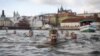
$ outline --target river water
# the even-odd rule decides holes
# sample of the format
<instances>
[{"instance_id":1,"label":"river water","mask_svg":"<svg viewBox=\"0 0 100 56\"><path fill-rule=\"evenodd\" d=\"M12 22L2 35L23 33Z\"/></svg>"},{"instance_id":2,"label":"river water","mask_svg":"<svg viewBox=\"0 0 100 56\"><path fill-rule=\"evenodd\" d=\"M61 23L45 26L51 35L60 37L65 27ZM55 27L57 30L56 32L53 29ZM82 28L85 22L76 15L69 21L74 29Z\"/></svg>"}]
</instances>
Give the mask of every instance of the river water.
<instances>
[{"instance_id":1,"label":"river water","mask_svg":"<svg viewBox=\"0 0 100 56\"><path fill-rule=\"evenodd\" d=\"M51 47L40 48L35 46L34 43L26 43L28 42L24 43L15 43L9 42L11 43L0 43L0 56L100 56L99 54L74 54L63 52L58 52Z\"/></svg>"},{"instance_id":2,"label":"river water","mask_svg":"<svg viewBox=\"0 0 100 56\"><path fill-rule=\"evenodd\" d=\"M14 36L1 34L0 37L0 56L100 56L100 53L93 54L91 53L76 53L75 55L75 53L61 52L56 50L59 49L58 47L64 44L61 44L55 47L49 46L43 46L40 44L35 42L27 41L26 42L24 41L20 42L22 41L18 41L18 42L13 39L13 40L10 39L16 37ZM98 49L96 50L100 50L100 46L99 42L100 44L99 40L98 42L94 42L94 43L90 45L96 46L94 47ZM18 40L20 39L25 40L29 40L33 39L31 38L27 39L29 38L24 39L22 39L26 37L21 38L23 37L18 37L17 36ZM68 43L69 42L65 42L64 45L67 45ZM63 50L63 47L61 47L59 48ZM87 48L86 50L88 51Z\"/></svg>"}]
</instances>

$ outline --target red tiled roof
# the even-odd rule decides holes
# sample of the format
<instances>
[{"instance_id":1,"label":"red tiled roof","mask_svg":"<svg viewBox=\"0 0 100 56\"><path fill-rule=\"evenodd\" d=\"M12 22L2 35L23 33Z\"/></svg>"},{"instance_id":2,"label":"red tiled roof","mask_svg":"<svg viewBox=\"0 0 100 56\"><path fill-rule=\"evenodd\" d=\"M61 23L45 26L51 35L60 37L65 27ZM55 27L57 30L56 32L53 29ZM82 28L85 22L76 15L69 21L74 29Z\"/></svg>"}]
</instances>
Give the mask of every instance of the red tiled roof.
<instances>
[{"instance_id":1,"label":"red tiled roof","mask_svg":"<svg viewBox=\"0 0 100 56\"><path fill-rule=\"evenodd\" d=\"M63 22L80 22L82 20L94 20L98 22L100 22L100 18L97 18L97 19L93 17L87 17L79 16L75 16L77 17L68 18L62 21Z\"/></svg>"}]
</instances>

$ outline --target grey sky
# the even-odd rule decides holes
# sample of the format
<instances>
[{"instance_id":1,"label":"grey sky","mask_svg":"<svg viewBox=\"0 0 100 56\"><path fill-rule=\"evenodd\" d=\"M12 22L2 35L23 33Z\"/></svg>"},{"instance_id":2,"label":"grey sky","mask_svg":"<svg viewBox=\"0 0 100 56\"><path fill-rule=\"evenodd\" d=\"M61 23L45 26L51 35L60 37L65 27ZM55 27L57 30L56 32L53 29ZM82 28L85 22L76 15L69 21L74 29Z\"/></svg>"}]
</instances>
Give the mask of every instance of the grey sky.
<instances>
[{"instance_id":1,"label":"grey sky","mask_svg":"<svg viewBox=\"0 0 100 56\"><path fill-rule=\"evenodd\" d=\"M100 0L0 0L0 13L1 15L1 10L3 10L4 9L7 15L8 16L12 16L13 11L17 11L22 15L34 16L35 15L47 13L56 13L58 8L62 5L65 9L71 9L75 12L79 13L83 13L84 11L93 12L100 12Z\"/></svg>"}]
</instances>

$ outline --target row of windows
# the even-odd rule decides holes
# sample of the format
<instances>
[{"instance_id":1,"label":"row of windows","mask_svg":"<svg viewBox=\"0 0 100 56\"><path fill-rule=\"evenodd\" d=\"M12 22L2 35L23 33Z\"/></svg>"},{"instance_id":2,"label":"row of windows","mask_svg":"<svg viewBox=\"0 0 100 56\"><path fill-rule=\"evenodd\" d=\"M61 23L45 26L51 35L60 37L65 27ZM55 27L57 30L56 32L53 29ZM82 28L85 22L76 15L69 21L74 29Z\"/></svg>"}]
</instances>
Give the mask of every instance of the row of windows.
<instances>
[{"instance_id":1,"label":"row of windows","mask_svg":"<svg viewBox=\"0 0 100 56\"><path fill-rule=\"evenodd\" d=\"M68 26L62 26L65 27L80 27L80 25L71 26L67 25Z\"/></svg>"},{"instance_id":2,"label":"row of windows","mask_svg":"<svg viewBox=\"0 0 100 56\"><path fill-rule=\"evenodd\" d=\"M1 21L0 24L0 26L9 26L13 24L10 22L5 22Z\"/></svg>"}]
</instances>

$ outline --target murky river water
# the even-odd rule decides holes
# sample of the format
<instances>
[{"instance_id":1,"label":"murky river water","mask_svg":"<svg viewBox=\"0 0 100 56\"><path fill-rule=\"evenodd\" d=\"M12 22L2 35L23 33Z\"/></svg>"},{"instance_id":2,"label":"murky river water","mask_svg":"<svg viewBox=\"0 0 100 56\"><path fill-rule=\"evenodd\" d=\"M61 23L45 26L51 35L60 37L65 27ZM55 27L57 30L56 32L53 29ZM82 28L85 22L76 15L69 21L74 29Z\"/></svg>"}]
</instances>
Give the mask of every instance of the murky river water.
<instances>
[{"instance_id":1,"label":"murky river water","mask_svg":"<svg viewBox=\"0 0 100 56\"><path fill-rule=\"evenodd\" d=\"M30 43L26 42L18 43L8 42L10 43L0 43L0 56L100 56L100 54L72 54L64 52L59 52L54 49L51 47L46 47L42 48L44 47L40 48L42 47L36 47L38 46L34 43Z\"/></svg>"},{"instance_id":2,"label":"murky river water","mask_svg":"<svg viewBox=\"0 0 100 56\"><path fill-rule=\"evenodd\" d=\"M83 53L85 54L74 54L66 52L61 52L56 50L60 48L57 47L49 47L51 46L48 47L42 46L37 43L33 42L6 42L6 40L1 40L3 39L7 39L5 38L1 38L0 36L0 56L100 56L100 53L92 54L88 53L88 54ZM100 45L99 46L95 45L97 46L96 49L97 47L100 51L100 47L99 49ZM3 37L8 37L7 41L10 37L6 36ZM63 43L67 45L69 43L65 42L67 43ZM62 47L61 49L63 49Z\"/></svg>"}]
</instances>

